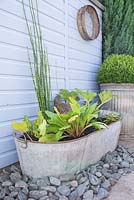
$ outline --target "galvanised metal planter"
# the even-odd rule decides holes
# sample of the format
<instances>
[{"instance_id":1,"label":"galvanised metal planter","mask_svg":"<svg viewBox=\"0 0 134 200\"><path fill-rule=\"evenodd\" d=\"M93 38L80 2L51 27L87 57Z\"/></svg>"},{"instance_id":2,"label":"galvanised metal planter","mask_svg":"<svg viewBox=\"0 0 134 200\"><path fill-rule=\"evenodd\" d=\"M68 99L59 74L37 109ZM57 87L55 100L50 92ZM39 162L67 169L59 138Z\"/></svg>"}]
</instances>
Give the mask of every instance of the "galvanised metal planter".
<instances>
[{"instance_id":1,"label":"galvanised metal planter","mask_svg":"<svg viewBox=\"0 0 134 200\"><path fill-rule=\"evenodd\" d=\"M100 160L103 155L104 155L109 151L113 151L116 147L118 143L119 136L121 127L121 121L118 121L111 124L108 129L102 129L104 130L94 132L88 135L81 138L63 142L51 143L42 143L26 141L20 138L15 137L15 140L22 172L27 175L37 178L47 176L57 176L67 174L71 174L83 169L96 162Z\"/></svg>"},{"instance_id":2,"label":"galvanised metal planter","mask_svg":"<svg viewBox=\"0 0 134 200\"><path fill-rule=\"evenodd\" d=\"M123 83L123 84L110 83L108 84L100 84L100 87L101 91L106 90L111 90L113 93L114 94L118 96L118 98L115 98L110 101L105 108L113 111L120 112L122 115L122 126L120 138L122 140L129 140L127 141L134 139L134 84Z\"/></svg>"}]
</instances>

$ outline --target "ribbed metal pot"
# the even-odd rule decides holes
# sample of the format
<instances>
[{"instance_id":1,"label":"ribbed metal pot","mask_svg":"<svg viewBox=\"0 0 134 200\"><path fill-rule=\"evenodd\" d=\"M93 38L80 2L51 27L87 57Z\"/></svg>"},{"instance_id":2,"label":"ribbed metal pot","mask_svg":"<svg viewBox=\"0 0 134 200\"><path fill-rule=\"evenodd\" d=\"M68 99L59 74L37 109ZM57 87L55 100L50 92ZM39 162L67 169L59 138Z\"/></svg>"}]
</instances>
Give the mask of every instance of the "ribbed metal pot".
<instances>
[{"instance_id":1,"label":"ribbed metal pot","mask_svg":"<svg viewBox=\"0 0 134 200\"><path fill-rule=\"evenodd\" d=\"M109 128L94 132L88 135L81 138L63 142L48 143L44 143L25 141L19 137L19 138L15 137L15 139L17 150L22 171L25 174L37 178L47 176L57 176L67 174L71 174L75 173L80 170L87 168L91 164L95 163L100 160L103 155L110 151L113 151L116 147L118 143L119 136L121 128L121 121L117 121L108 126Z\"/></svg>"},{"instance_id":2,"label":"ribbed metal pot","mask_svg":"<svg viewBox=\"0 0 134 200\"><path fill-rule=\"evenodd\" d=\"M111 100L109 104L108 103L104 109L112 110L113 111L120 112L122 115L123 120L120 138L122 140L129 140L127 141L134 139L134 84L122 83L124 84L109 83L111 84L100 84L100 87L101 91L106 90L111 90L113 93L114 94L118 96L118 97Z\"/></svg>"}]
</instances>

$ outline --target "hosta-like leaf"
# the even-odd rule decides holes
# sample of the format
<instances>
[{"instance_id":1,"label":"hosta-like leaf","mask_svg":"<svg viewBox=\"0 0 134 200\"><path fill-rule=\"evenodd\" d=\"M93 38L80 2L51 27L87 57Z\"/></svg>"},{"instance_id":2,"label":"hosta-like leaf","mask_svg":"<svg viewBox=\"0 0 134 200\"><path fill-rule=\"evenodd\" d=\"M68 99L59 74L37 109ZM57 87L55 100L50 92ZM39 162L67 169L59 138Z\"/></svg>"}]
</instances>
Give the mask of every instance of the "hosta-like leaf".
<instances>
[{"instance_id":1,"label":"hosta-like leaf","mask_svg":"<svg viewBox=\"0 0 134 200\"><path fill-rule=\"evenodd\" d=\"M79 116L77 115L75 115L69 119L68 122L69 124L75 121Z\"/></svg>"},{"instance_id":2,"label":"hosta-like leaf","mask_svg":"<svg viewBox=\"0 0 134 200\"><path fill-rule=\"evenodd\" d=\"M64 132L65 131L58 131L56 134L56 140L58 141L65 137L67 136L63 136Z\"/></svg>"},{"instance_id":3,"label":"hosta-like leaf","mask_svg":"<svg viewBox=\"0 0 134 200\"><path fill-rule=\"evenodd\" d=\"M105 123L99 122L93 122L92 125L93 127L99 130L106 128L108 128L108 127Z\"/></svg>"},{"instance_id":4,"label":"hosta-like leaf","mask_svg":"<svg viewBox=\"0 0 134 200\"><path fill-rule=\"evenodd\" d=\"M81 106L80 105L76 100L71 97L69 98L70 100L70 105L73 113L80 114L80 110Z\"/></svg>"},{"instance_id":5,"label":"hosta-like leaf","mask_svg":"<svg viewBox=\"0 0 134 200\"><path fill-rule=\"evenodd\" d=\"M31 131L32 133L33 129L33 125L28 116L26 114L24 117L24 121L25 121L30 132Z\"/></svg>"},{"instance_id":6,"label":"hosta-like leaf","mask_svg":"<svg viewBox=\"0 0 134 200\"><path fill-rule=\"evenodd\" d=\"M117 96L112 94L112 91L104 91L102 92L98 95L101 101L101 103L102 105L110 101L113 97L117 97Z\"/></svg>"},{"instance_id":7,"label":"hosta-like leaf","mask_svg":"<svg viewBox=\"0 0 134 200\"><path fill-rule=\"evenodd\" d=\"M84 99L87 103L90 103L97 95L97 94L93 92L86 90L88 91L83 91L79 89L77 89L77 91Z\"/></svg>"},{"instance_id":8,"label":"hosta-like leaf","mask_svg":"<svg viewBox=\"0 0 134 200\"><path fill-rule=\"evenodd\" d=\"M43 121L39 126L40 134L39 132L40 136L45 136L46 134L46 126L47 124L45 119L43 119Z\"/></svg>"},{"instance_id":9,"label":"hosta-like leaf","mask_svg":"<svg viewBox=\"0 0 134 200\"><path fill-rule=\"evenodd\" d=\"M46 135L39 138L39 142L56 142L57 141L56 134L46 134Z\"/></svg>"},{"instance_id":10,"label":"hosta-like leaf","mask_svg":"<svg viewBox=\"0 0 134 200\"><path fill-rule=\"evenodd\" d=\"M28 129L27 124L25 121L19 122L13 121L12 124L12 128L18 131L26 133L27 131L28 133Z\"/></svg>"},{"instance_id":11,"label":"hosta-like leaf","mask_svg":"<svg viewBox=\"0 0 134 200\"><path fill-rule=\"evenodd\" d=\"M77 101L81 100L80 99L78 96L78 95L77 91L70 91L65 89L61 89L59 95L60 97L69 102L70 102L70 99L69 98L71 97Z\"/></svg>"}]
</instances>

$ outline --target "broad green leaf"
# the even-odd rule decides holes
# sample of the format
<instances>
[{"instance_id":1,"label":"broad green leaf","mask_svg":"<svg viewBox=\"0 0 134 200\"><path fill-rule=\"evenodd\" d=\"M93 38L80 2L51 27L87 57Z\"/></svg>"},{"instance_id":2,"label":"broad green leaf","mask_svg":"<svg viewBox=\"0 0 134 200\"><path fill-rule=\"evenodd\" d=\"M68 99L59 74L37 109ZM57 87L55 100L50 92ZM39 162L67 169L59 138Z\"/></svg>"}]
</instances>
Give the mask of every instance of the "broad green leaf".
<instances>
[{"instance_id":1,"label":"broad green leaf","mask_svg":"<svg viewBox=\"0 0 134 200\"><path fill-rule=\"evenodd\" d=\"M63 131L61 130L66 130L70 128L72 126L69 125L65 126L61 128L58 129L60 130Z\"/></svg>"},{"instance_id":2,"label":"broad green leaf","mask_svg":"<svg viewBox=\"0 0 134 200\"><path fill-rule=\"evenodd\" d=\"M93 122L92 125L93 127L99 130L101 129L108 128L108 127L105 123L99 122Z\"/></svg>"},{"instance_id":3,"label":"broad green leaf","mask_svg":"<svg viewBox=\"0 0 134 200\"><path fill-rule=\"evenodd\" d=\"M63 136L64 132L65 131L58 131L56 134L56 140L58 141L65 137L67 136Z\"/></svg>"},{"instance_id":4,"label":"broad green leaf","mask_svg":"<svg viewBox=\"0 0 134 200\"><path fill-rule=\"evenodd\" d=\"M81 106L80 105L76 100L71 97L69 98L70 102L70 105L73 112L73 113L80 114L80 110Z\"/></svg>"},{"instance_id":5,"label":"broad green leaf","mask_svg":"<svg viewBox=\"0 0 134 200\"><path fill-rule=\"evenodd\" d=\"M77 91L70 91L65 89L61 89L59 95L57 96L59 96L65 100L69 102L70 102L70 99L69 98L71 97L76 100L79 101L80 99L78 96L78 95Z\"/></svg>"},{"instance_id":6,"label":"broad green leaf","mask_svg":"<svg viewBox=\"0 0 134 200\"><path fill-rule=\"evenodd\" d=\"M56 138L56 134L46 134L46 135L39 138L39 142L56 142L57 140Z\"/></svg>"},{"instance_id":7,"label":"broad green leaf","mask_svg":"<svg viewBox=\"0 0 134 200\"><path fill-rule=\"evenodd\" d=\"M113 96L112 91L102 91L102 92L98 94L100 95L98 95L101 101L101 103L102 105L108 102L114 97L116 97L116 95L114 95Z\"/></svg>"},{"instance_id":8,"label":"broad green leaf","mask_svg":"<svg viewBox=\"0 0 134 200\"><path fill-rule=\"evenodd\" d=\"M77 115L75 115L69 119L68 122L69 124L75 121L79 116Z\"/></svg>"},{"instance_id":9,"label":"broad green leaf","mask_svg":"<svg viewBox=\"0 0 134 200\"><path fill-rule=\"evenodd\" d=\"M88 91L83 91L79 89L77 89L77 91L84 99L87 103L90 103L97 95L97 94L93 92L86 90Z\"/></svg>"},{"instance_id":10,"label":"broad green leaf","mask_svg":"<svg viewBox=\"0 0 134 200\"><path fill-rule=\"evenodd\" d=\"M13 121L12 124L12 128L18 131L26 133L27 131L28 133L28 129L27 124L25 121L19 122Z\"/></svg>"},{"instance_id":11,"label":"broad green leaf","mask_svg":"<svg viewBox=\"0 0 134 200\"><path fill-rule=\"evenodd\" d=\"M46 134L46 126L47 124L45 119L43 119L43 122L39 125L39 129L40 133L38 133L42 136L45 136Z\"/></svg>"},{"instance_id":12,"label":"broad green leaf","mask_svg":"<svg viewBox=\"0 0 134 200\"><path fill-rule=\"evenodd\" d=\"M32 133L33 129L33 125L31 121L30 120L26 114L24 117L24 121L25 121L30 132L31 131Z\"/></svg>"}]
</instances>

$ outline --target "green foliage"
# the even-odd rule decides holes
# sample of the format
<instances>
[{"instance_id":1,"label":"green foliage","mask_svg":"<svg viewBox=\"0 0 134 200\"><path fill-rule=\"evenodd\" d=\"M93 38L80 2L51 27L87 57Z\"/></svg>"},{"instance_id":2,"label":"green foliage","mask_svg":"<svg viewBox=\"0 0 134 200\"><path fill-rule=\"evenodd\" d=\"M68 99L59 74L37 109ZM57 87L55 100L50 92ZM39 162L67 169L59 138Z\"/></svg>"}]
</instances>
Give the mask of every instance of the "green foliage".
<instances>
[{"instance_id":1,"label":"green foliage","mask_svg":"<svg viewBox=\"0 0 134 200\"><path fill-rule=\"evenodd\" d=\"M32 25L30 25L30 24L27 17L26 10L24 2L24 0L22 0L22 4L26 23L29 36L32 49L32 53L34 61L33 65L30 57L29 48L28 51L28 57L31 71L33 82L37 97L40 111L42 111L42 112L45 117L45 110L50 110L51 93L50 74L50 68L48 62L47 54L43 39L41 28L40 24L39 17L38 5L37 0L29 0L29 13L31 17L32 23ZM35 2L36 8L36 12L33 6L33 2Z\"/></svg>"},{"instance_id":2,"label":"green foliage","mask_svg":"<svg viewBox=\"0 0 134 200\"><path fill-rule=\"evenodd\" d=\"M24 132L24 133L29 131L28 126L27 128L27 123L25 121L19 122L13 121L12 124L12 128L18 131Z\"/></svg>"},{"instance_id":3,"label":"green foliage","mask_svg":"<svg viewBox=\"0 0 134 200\"><path fill-rule=\"evenodd\" d=\"M75 99L76 100L80 100L80 97L79 99L77 91L69 91L65 89L61 89L59 94L57 95L60 97L64 99L64 100L69 102L69 97L71 97Z\"/></svg>"},{"instance_id":4,"label":"green foliage","mask_svg":"<svg viewBox=\"0 0 134 200\"><path fill-rule=\"evenodd\" d=\"M36 138L39 142L49 142L58 141L62 139L63 137L61 133L57 131L54 135L54 133L51 133L50 128L49 130L48 125L41 112L38 113L38 118L33 122L30 121L28 117L29 116L25 116L23 121L22 122L18 122L14 121L12 123L12 128L17 131L23 132L23 133L27 139L30 139L31 141Z\"/></svg>"},{"instance_id":5,"label":"green foliage","mask_svg":"<svg viewBox=\"0 0 134 200\"><path fill-rule=\"evenodd\" d=\"M114 54L129 54L134 55L134 0L100 0L102 4L106 7L106 11L103 14L103 58L106 59L109 55Z\"/></svg>"},{"instance_id":6,"label":"green foliage","mask_svg":"<svg viewBox=\"0 0 134 200\"><path fill-rule=\"evenodd\" d=\"M64 135L65 135L71 138L78 138L84 135L87 128L93 127L97 129L100 129L108 127L103 123L99 121L98 122L99 117L98 112L99 114L99 108L105 103L112 99L112 93L108 91L105 91L99 94L100 99L101 103L99 106L99 102L93 103L91 103L97 95L98 94L88 91L84 91L86 92L76 89L77 93L82 97L84 97L84 101L86 101L86 104L82 106L80 104L75 98L71 97L69 97L69 102L71 109L68 113L62 114L58 112L57 108L54 108L54 109L56 113L53 113L49 111L46 111L46 115L47 115L49 119L48 122L48 129L50 126L50 130L52 127L55 134L58 130L59 131Z\"/></svg>"},{"instance_id":7,"label":"green foliage","mask_svg":"<svg viewBox=\"0 0 134 200\"><path fill-rule=\"evenodd\" d=\"M100 120L99 122L99 108L105 103L111 100L113 96L111 92L109 91L105 91L101 92L98 96L100 99L100 103L97 102L93 103L94 98L98 95L97 94L89 91L82 91L77 89L73 92L77 93L78 98L79 97L84 98L85 103L86 104L82 105L76 99L76 95L72 96L72 95L73 94L66 90L65 94L68 92L68 100L70 107L70 111L64 114L59 113L58 109L55 106L54 109L55 113L54 113L50 111L45 111L45 115L47 116L47 122L44 118L41 112L38 113L38 118L33 122L31 122L27 116L25 116L23 121L21 122L12 122L12 128L18 131L20 131L24 133L25 137L31 140L35 139L39 141L40 142L57 142L61 140L66 137L73 138L78 138L84 135L87 128L89 128L102 129L107 127L107 125ZM66 99L67 99L67 96L65 95Z\"/></svg>"},{"instance_id":8,"label":"green foliage","mask_svg":"<svg viewBox=\"0 0 134 200\"><path fill-rule=\"evenodd\" d=\"M109 124L113 122L115 122L119 120L121 119L119 118L121 118L119 114L113 113L106 115L106 117L104 121L104 123Z\"/></svg>"},{"instance_id":9,"label":"green foliage","mask_svg":"<svg viewBox=\"0 0 134 200\"><path fill-rule=\"evenodd\" d=\"M115 55L113 54L107 58L99 69L97 77L98 82L101 83L134 83L134 57L129 55Z\"/></svg>"}]
</instances>

